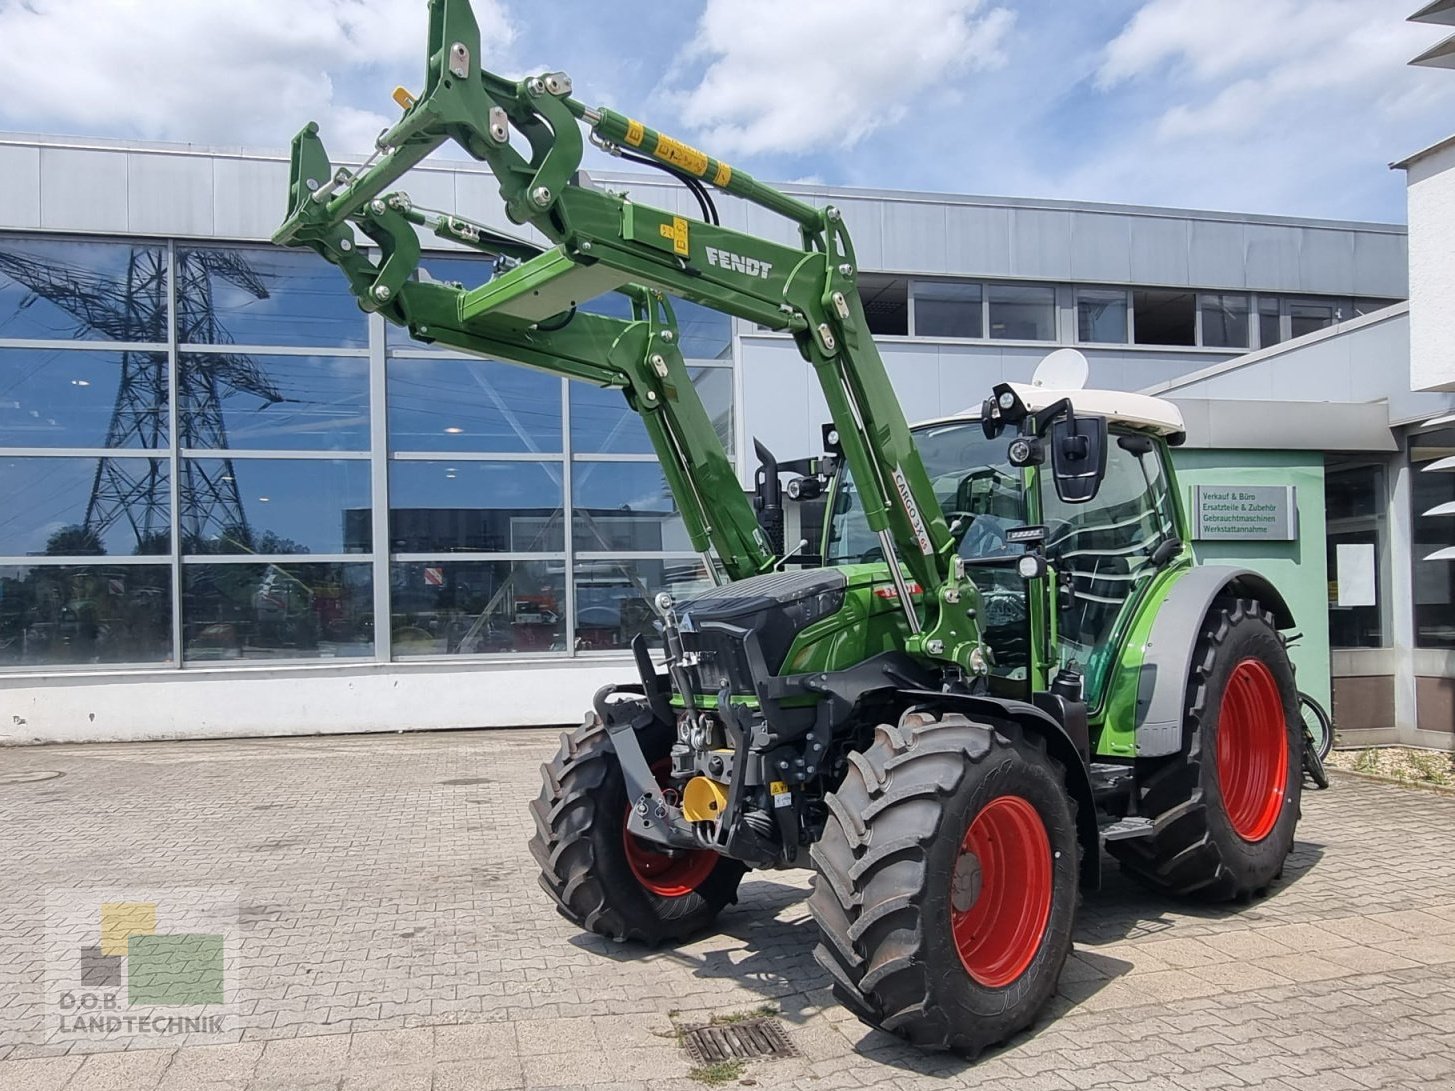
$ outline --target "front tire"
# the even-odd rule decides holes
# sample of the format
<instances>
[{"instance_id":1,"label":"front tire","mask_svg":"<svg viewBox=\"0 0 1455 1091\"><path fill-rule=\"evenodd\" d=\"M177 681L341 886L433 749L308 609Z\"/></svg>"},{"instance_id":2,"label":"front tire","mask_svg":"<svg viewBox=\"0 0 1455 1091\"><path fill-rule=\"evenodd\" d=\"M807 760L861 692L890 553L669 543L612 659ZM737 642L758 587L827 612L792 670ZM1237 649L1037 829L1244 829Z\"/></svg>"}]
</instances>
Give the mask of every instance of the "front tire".
<instances>
[{"instance_id":1,"label":"front tire","mask_svg":"<svg viewBox=\"0 0 1455 1091\"><path fill-rule=\"evenodd\" d=\"M973 1056L1030 1025L1052 994L1071 945L1076 908L1079 859L1074 810L1061 770L1040 745L1008 723L975 723L960 715L911 713L897 727L881 726L867 751L853 753L846 779L828 799L830 820L811 853L818 870L809 904L822 935L815 957L831 973L835 995L864 1022L921 1046Z\"/></svg>"},{"instance_id":2,"label":"front tire","mask_svg":"<svg viewBox=\"0 0 1455 1091\"><path fill-rule=\"evenodd\" d=\"M1142 795L1140 813L1154 821L1152 837L1109 842L1108 848L1129 873L1168 893L1212 901L1241 900L1264 893L1280 873L1291 848L1300 811L1302 736L1294 674L1281 638L1261 604L1250 599L1218 601L1206 620L1187 685L1183 753L1164 758L1145 759L1139 768Z\"/></svg>"},{"instance_id":3,"label":"front tire","mask_svg":"<svg viewBox=\"0 0 1455 1091\"><path fill-rule=\"evenodd\" d=\"M540 883L563 916L585 929L617 941L634 940L653 945L684 940L708 928L723 908L734 901L745 866L708 850L665 851L626 832L628 802L625 781L606 727L594 716L582 727L563 737L556 758L542 766L543 790L530 807L537 827L529 848L541 868ZM656 722L638 735L646 760L661 777L669 769L672 730Z\"/></svg>"}]
</instances>

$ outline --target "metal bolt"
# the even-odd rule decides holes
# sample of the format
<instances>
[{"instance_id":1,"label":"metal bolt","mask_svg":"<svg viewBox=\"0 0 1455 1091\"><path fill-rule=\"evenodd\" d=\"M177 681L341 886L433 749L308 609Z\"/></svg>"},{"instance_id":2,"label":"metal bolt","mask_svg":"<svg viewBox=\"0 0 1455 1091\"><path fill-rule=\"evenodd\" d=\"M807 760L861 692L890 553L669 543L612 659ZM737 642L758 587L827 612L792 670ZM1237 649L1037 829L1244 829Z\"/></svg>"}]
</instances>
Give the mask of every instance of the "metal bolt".
<instances>
[{"instance_id":1,"label":"metal bolt","mask_svg":"<svg viewBox=\"0 0 1455 1091\"><path fill-rule=\"evenodd\" d=\"M826 209L827 219L831 222L839 222L841 215L839 211L836 207L831 206Z\"/></svg>"},{"instance_id":2,"label":"metal bolt","mask_svg":"<svg viewBox=\"0 0 1455 1091\"><path fill-rule=\"evenodd\" d=\"M836 340L828 323L821 323L817 328L822 346L826 352L833 353L836 349Z\"/></svg>"},{"instance_id":3,"label":"metal bolt","mask_svg":"<svg viewBox=\"0 0 1455 1091\"><path fill-rule=\"evenodd\" d=\"M845 277L852 277L854 274L854 267L848 263L843 263L838 266L838 272Z\"/></svg>"},{"instance_id":4,"label":"metal bolt","mask_svg":"<svg viewBox=\"0 0 1455 1091\"><path fill-rule=\"evenodd\" d=\"M816 767L810 764L805 771L808 775L812 775L816 772Z\"/></svg>"},{"instance_id":5,"label":"metal bolt","mask_svg":"<svg viewBox=\"0 0 1455 1091\"><path fill-rule=\"evenodd\" d=\"M461 42L454 42L450 48L449 68L452 74L461 79L468 78L470 71L470 53L467 47Z\"/></svg>"},{"instance_id":6,"label":"metal bolt","mask_svg":"<svg viewBox=\"0 0 1455 1091\"><path fill-rule=\"evenodd\" d=\"M823 747L822 743L818 742L814 742L812 745L812 749L816 752L822 751Z\"/></svg>"},{"instance_id":7,"label":"metal bolt","mask_svg":"<svg viewBox=\"0 0 1455 1091\"><path fill-rule=\"evenodd\" d=\"M789 762L786 760L780 760L778 763L778 768L781 770L787 770L789 767Z\"/></svg>"},{"instance_id":8,"label":"metal bolt","mask_svg":"<svg viewBox=\"0 0 1455 1091\"><path fill-rule=\"evenodd\" d=\"M850 311L845 297L843 293L837 291L832 294L832 299L836 310L840 318L846 320L850 317Z\"/></svg>"},{"instance_id":9,"label":"metal bolt","mask_svg":"<svg viewBox=\"0 0 1455 1091\"><path fill-rule=\"evenodd\" d=\"M582 240L579 245L579 249L583 252L588 252L593 249L593 245L590 240Z\"/></svg>"},{"instance_id":10,"label":"metal bolt","mask_svg":"<svg viewBox=\"0 0 1455 1091\"><path fill-rule=\"evenodd\" d=\"M930 655L939 655L943 653L944 649L943 641L936 639L926 641L926 649Z\"/></svg>"},{"instance_id":11,"label":"metal bolt","mask_svg":"<svg viewBox=\"0 0 1455 1091\"><path fill-rule=\"evenodd\" d=\"M383 214L387 211L387 207L385 203L382 199L376 198L370 202L370 210L377 214Z\"/></svg>"},{"instance_id":12,"label":"metal bolt","mask_svg":"<svg viewBox=\"0 0 1455 1091\"><path fill-rule=\"evenodd\" d=\"M675 335L673 331L669 329L670 330L663 330L661 334L661 339L666 343L672 343L675 339Z\"/></svg>"},{"instance_id":13,"label":"metal bolt","mask_svg":"<svg viewBox=\"0 0 1455 1091\"><path fill-rule=\"evenodd\" d=\"M647 402L654 402L657 400L657 396L654 391L648 390L645 395Z\"/></svg>"},{"instance_id":14,"label":"metal bolt","mask_svg":"<svg viewBox=\"0 0 1455 1091\"><path fill-rule=\"evenodd\" d=\"M497 143L505 143L509 138L508 119L503 108L497 106L490 109L489 116L489 129L490 135Z\"/></svg>"},{"instance_id":15,"label":"metal bolt","mask_svg":"<svg viewBox=\"0 0 1455 1091\"><path fill-rule=\"evenodd\" d=\"M391 289L385 285L377 285L373 290L373 296L380 301L387 301L392 295Z\"/></svg>"},{"instance_id":16,"label":"metal bolt","mask_svg":"<svg viewBox=\"0 0 1455 1091\"><path fill-rule=\"evenodd\" d=\"M653 354L650 358L650 362L658 376L664 378L668 376L668 369L664 357L659 354Z\"/></svg>"},{"instance_id":17,"label":"metal bolt","mask_svg":"<svg viewBox=\"0 0 1455 1091\"><path fill-rule=\"evenodd\" d=\"M537 97L545 92L545 84L539 77L534 77L527 81L527 90L533 96Z\"/></svg>"},{"instance_id":18,"label":"metal bolt","mask_svg":"<svg viewBox=\"0 0 1455 1091\"><path fill-rule=\"evenodd\" d=\"M306 181L306 188L311 191L317 191L320 184L318 180L313 178L308 178Z\"/></svg>"},{"instance_id":19,"label":"metal bolt","mask_svg":"<svg viewBox=\"0 0 1455 1091\"><path fill-rule=\"evenodd\" d=\"M572 80L566 72L555 72L546 75L544 82L546 90L557 96L570 94L572 90Z\"/></svg>"},{"instance_id":20,"label":"metal bolt","mask_svg":"<svg viewBox=\"0 0 1455 1091\"><path fill-rule=\"evenodd\" d=\"M340 250L347 253L353 249L354 245L349 239L341 239L338 245Z\"/></svg>"},{"instance_id":21,"label":"metal bolt","mask_svg":"<svg viewBox=\"0 0 1455 1091\"><path fill-rule=\"evenodd\" d=\"M546 187L542 186L535 189L531 192L531 199L540 207L545 207L550 204L552 196L551 191Z\"/></svg>"}]
</instances>

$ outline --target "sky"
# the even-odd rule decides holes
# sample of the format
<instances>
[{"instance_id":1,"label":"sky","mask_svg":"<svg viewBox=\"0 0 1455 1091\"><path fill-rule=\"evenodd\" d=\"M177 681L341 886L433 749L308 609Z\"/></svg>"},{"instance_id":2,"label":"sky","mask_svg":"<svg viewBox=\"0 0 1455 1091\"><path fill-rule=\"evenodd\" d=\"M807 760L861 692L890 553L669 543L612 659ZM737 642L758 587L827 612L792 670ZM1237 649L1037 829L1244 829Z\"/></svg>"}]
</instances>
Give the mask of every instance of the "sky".
<instances>
[{"instance_id":1,"label":"sky","mask_svg":"<svg viewBox=\"0 0 1455 1091\"><path fill-rule=\"evenodd\" d=\"M1408 68L1406 61L1442 39L1442 27L1406 23L1415 0L533 0L474 0L488 68L514 77L558 69L571 73L578 99L619 109L768 180L1403 222L1404 178L1387 164L1455 132L1455 72ZM389 96L395 85L421 86L427 9L421 0L0 0L0 130L281 150L305 120L318 120L331 152L365 150L398 113Z\"/></svg>"}]
</instances>

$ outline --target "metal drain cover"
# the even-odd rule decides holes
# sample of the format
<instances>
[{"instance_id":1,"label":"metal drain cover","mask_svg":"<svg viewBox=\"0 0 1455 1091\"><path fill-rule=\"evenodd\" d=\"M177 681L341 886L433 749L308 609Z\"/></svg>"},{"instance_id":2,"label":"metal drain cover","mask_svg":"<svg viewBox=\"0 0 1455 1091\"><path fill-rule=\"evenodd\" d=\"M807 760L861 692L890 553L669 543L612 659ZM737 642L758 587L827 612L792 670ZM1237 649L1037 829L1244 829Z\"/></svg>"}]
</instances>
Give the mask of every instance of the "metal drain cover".
<instances>
[{"instance_id":1,"label":"metal drain cover","mask_svg":"<svg viewBox=\"0 0 1455 1091\"><path fill-rule=\"evenodd\" d=\"M736 1022L713 1024L684 1028L682 1038L683 1044L693 1059L702 1064L738 1059L752 1059L797 1057L800 1053L787 1037L786 1033L777 1019L764 1017Z\"/></svg>"},{"instance_id":2,"label":"metal drain cover","mask_svg":"<svg viewBox=\"0 0 1455 1091\"><path fill-rule=\"evenodd\" d=\"M63 772L57 771L35 770L0 774L0 784L16 784L40 782L58 778L63 776Z\"/></svg>"}]
</instances>

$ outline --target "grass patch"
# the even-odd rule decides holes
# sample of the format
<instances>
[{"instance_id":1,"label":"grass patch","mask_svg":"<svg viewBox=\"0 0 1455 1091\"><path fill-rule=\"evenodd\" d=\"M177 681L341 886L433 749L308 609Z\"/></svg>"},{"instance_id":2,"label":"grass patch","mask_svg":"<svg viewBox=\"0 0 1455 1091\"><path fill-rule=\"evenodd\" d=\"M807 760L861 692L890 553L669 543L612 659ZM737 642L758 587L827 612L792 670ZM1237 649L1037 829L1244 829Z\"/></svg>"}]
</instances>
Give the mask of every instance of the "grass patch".
<instances>
[{"instance_id":1,"label":"grass patch","mask_svg":"<svg viewBox=\"0 0 1455 1091\"><path fill-rule=\"evenodd\" d=\"M691 1069L688 1074L689 1078L708 1086L717 1086L733 1082L742 1076L747 1067L745 1061L733 1059L711 1063Z\"/></svg>"},{"instance_id":2,"label":"grass patch","mask_svg":"<svg viewBox=\"0 0 1455 1091\"><path fill-rule=\"evenodd\" d=\"M1407 747L1370 747L1355 751L1336 751L1329 756L1328 764L1334 767L1387 777L1413 784L1455 787L1455 754L1441 751Z\"/></svg>"},{"instance_id":3,"label":"grass patch","mask_svg":"<svg viewBox=\"0 0 1455 1091\"><path fill-rule=\"evenodd\" d=\"M773 1004L763 1004L753 1009L737 1012L713 1015L709 1021L709 1025L729 1025L746 1022L757 1019L775 1016L779 1014L779 1008Z\"/></svg>"}]
</instances>

